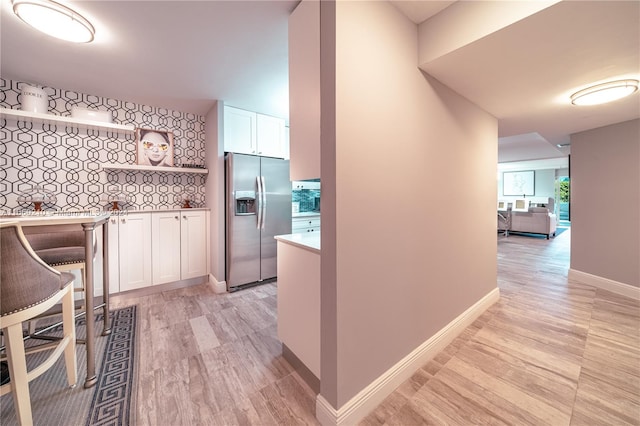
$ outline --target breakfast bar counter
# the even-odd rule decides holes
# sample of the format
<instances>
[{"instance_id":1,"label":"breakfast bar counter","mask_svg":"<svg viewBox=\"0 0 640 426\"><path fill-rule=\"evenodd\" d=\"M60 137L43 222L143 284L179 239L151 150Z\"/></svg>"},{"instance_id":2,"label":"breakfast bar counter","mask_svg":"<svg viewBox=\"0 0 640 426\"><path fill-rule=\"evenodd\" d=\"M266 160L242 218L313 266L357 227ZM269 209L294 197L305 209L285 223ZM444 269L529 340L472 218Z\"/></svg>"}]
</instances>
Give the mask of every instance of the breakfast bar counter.
<instances>
[{"instance_id":1,"label":"breakfast bar counter","mask_svg":"<svg viewBox=\"0 0 640 426\"><path fill-rule=\"evenodd\" d=\"M17 222L23 227L74 226L81 227L85 234L85 259L94 259L94 244L95 230L101 228L103 233L103 296L104 304L103 308L104 322L103 335L111 334L109 319L108 282L108 227L104 226L111 215L109 211L98 211L94 213L90 212L33 212L29 214L0 216L0 222ZM84 286L85 290L85 311L92 314L86 314L86 345L87 363L86 368L87 374L84 385L85 389L94 386L97 381L95 361L95 315L93 315L94 307L94 262L87 261L85 267L86 282Z\"/></svg>"}]
</instances>

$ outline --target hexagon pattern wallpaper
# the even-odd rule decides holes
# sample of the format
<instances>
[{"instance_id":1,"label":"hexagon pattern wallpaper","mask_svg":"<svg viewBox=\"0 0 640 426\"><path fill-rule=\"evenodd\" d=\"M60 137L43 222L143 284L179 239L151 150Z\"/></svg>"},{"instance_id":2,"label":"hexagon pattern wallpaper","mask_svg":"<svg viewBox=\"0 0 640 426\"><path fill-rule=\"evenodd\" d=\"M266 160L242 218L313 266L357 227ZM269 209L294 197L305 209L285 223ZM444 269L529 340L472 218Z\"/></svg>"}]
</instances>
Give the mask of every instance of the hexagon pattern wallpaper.
<instances>
[{"instance_id":1,"label":"hexagon pattern wallpaper","mask_svg":"<svg viewBox=\"0 0 640 426\"><path fill-rule=\"evenodd\" d=\"M101 163L136 164L136 144L134 135L103 129L82 129L70 124L33 123L29 120L6 118L0 119L0 211L7 213L34 209L32 203L18 202L18 194L37 184L56 195L56 203L43 203L42 210L100 210L110 208L106 192L116 190L127 195L128 200L121 208L132 210L150 210L180 208L184 194L192 193L191 207L204 207L206 174L177 173L173 172L129 170L103 170ZM136 127L172 131L174 136L174 166L205 166L204 116L69 91L63 89L41 86L48 95L48 114L70 116L74 106L96 110L109 111L112 115L114 124L132 125ZM21 89L27 83L0 78L0 107L21 110Z\"/></svg>"}]
</instances>

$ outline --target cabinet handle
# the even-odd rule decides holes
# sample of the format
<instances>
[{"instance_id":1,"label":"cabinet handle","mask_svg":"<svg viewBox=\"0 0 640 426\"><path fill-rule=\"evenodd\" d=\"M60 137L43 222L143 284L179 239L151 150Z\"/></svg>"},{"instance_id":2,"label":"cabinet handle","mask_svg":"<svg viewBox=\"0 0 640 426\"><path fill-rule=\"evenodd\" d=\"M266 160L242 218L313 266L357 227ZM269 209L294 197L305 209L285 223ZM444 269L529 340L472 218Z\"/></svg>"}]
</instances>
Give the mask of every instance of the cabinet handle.
<instances>
[{"instance_id":1,"label":"cabinet handle","mask_svg":"<svg viewBox=\"0 0 640 426\"><path fill-rule=\"evenodd\" d=\"M175 219L178 220L179 220L179 216L175 216Z\"/></svg>"},{"instance_id":2,"label":"cabinet handle","mask_svg":"<svg viewBox=\"0 0 640 426\"><path fill-rule=\"evenodd\" d=\"M187 216L185 215L183 215L183 219L186 220L187 218Z\"/></svg>"},{"instance_id":3,"label":"cabinet handle","mask_svg":"<svg viewBox=\"0 0 640 426\"><path fill-rule=\"evenodd\" d=\"M111 221L112 224L116 224L117 223L116 219L112 218Z\"/></svg>"},{"instance_id":4,"label":"cabinet handle","mask_svg":"<svg viewBox=\"0 0 640 426\"><path fill-rule=\"evenodd\" d=\"M122 218L121 221L122 223L126 223L126 219Z\"/></svg>"}]
</instances>

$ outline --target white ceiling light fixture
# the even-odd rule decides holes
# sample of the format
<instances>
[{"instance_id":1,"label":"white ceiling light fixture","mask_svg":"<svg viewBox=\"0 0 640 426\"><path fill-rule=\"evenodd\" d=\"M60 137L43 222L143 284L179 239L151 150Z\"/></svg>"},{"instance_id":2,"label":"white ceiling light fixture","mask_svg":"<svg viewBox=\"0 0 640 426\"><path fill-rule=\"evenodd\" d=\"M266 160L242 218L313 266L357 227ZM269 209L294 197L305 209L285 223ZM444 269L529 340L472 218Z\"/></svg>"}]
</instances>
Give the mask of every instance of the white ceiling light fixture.
<instances>
[{"instance_id":1,"label":"white ceiling light fixture","mask_svg":"<svg viewBox=\"0 0 640 426\"><path fill-rule=\"evenodd\" d=\"M26 23L36 29L49 35L63 40L80 43L87 43L93 41L95 33L93 25L85 18L77 12L70 8L62 4L49 0L12 0L13 10L16 15Z\"/></svg>"},{"instance_id":2,"label":"white ceiling light fixture","mask_svg":"<svg viewBox=\"0 0 640 426\"><path fill-rule=\"evenodd\" d=\"M571 95L571 103L575 105L596 105L614 101L630 95L634 93L638 90L638 80L630 79L624 79L595 85L579 91Z\"/></svg>"}]
</instances>

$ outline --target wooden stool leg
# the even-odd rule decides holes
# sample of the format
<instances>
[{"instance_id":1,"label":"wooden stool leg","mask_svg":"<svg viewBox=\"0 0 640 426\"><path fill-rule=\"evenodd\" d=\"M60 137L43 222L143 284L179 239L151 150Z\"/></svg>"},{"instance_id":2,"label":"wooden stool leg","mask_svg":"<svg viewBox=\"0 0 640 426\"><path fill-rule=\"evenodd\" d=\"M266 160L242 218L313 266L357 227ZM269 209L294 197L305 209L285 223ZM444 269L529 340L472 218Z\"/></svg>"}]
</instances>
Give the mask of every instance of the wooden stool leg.
<instances>
[{"instance_id":1,"label":"wooden stool leg","mask_svg":"<svg viewBox=\"0 0 640 426\"><path fill-rule=\"evenodd\" d=\"M21 425L33 425L29 389L29 384L27 374L26 360L22 329L22 324L18 323L10 326L4 329L6 337L6 347L8 364L11 381L12 395L18 419Z\"/></svg>"},{"instance_id":2,"label":"wooden stool leg","mask_svg":"<svg viewBox=\"0 0 640 426\"><path fill-rule=\"evenodd\" d=\"M75 330L74 307L74 295L71 287L62 300L63 308L63 333L64 337L70 337L69 341L66 346L64 351L66 372L69 386L75 387L77 380L77 366L75 346Z\"/></svg>"},{"instance_id":3,"label":"wooden stool leg","mask_svg":"<svg viewBox=\"0 0 640 426\"><path fill-rule=\"evenodd\" d=\"M75 287L75 282L74 285L74 292L78 292L82 293L82 303L80 308L82 311L86 311L86 301L84 300L84 296L85 292L84 292L86 280L86 271L84 267L80 267L80 277L81 283L80 287Z\"/></svg>"}]
</instances>

